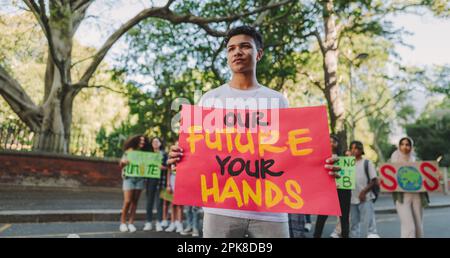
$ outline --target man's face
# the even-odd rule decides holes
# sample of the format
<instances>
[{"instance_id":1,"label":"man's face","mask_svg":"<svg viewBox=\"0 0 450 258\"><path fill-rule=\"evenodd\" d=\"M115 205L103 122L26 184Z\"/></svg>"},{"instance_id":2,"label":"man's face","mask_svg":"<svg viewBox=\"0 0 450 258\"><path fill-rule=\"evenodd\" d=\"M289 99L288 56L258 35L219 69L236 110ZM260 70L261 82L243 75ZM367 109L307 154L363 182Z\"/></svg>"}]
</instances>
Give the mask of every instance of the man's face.
<instances>
[{"instance_id":1,"label":"man's face","mask_svg":"<svg viewBox=\"0 0 450 258\"><path fill-rule=\"evenodd\" d=\"M362 156L362 151L355 145L357 144L352 144L351 146L351 150L352 156L358 157Z\"/></svg>"},{"instance_id":2,"label":"man's face","mask_svg":"<svg viewBox=\"0 0 450 258\"><path fill-rule=\"evenodd\" d=\"M261 48L258 52L254 39L252 37L244 34L236 35L231 37L227 45L227 62L229 66L233 73L245 73L256 69L256 63L261 59L263 52Z\"/></svg>"}]
</instances>

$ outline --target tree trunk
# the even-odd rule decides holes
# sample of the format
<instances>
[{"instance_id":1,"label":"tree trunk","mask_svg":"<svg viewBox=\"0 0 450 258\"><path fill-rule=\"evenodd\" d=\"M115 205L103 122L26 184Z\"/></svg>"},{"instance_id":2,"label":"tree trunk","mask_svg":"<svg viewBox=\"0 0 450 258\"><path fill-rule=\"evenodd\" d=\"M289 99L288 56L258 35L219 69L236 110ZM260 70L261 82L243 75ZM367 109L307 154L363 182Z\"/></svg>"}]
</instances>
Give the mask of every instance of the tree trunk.
<instances>
[{"instance_id":1,"label":"tree trunk","mask_svg":"<svg viewBox=\"0 0 450 258\"><path fill-rule=\"evenodd\" d=\"M44 117L39 131L36 136L35 141L35 149L49 152L53 152L68 153L68 146L69 142L66 133L67 131L63 121L63 113L62 102L61 100L63 96L61 80L54 80L52 90L46 101L43 106L43 113ZM59 72L55 70L55 74L59 74Z\"/></svg>"},{"instance_id":2,"label":"tree trunk","mask_svg":"<svg viewBox=\"0 0 450 258\"><path fill-rule=\"evenodd\" d=\"M51 13L49 21L49 27L51 38L53 48L49 51L49 56L47 62L47 67L45 77L45 93L44 102L42 106L43 114L43 119L40 130L36 133L34 149L50 152L68 153L70 142L70 129L72 121L72 114L73 97L71 93L71 64L72 44L74 32L73 29L73 16L70 10L70 4L63 7L58 7L52 10L58 10ZM52 49L55 59L50 55Z\"/></svg>"},{"instance_id":3,"label":"tree trunk","mask_svg":"<svg viewBox=\"0 0 450 258\"><path fill-rule=\"evenodd\" d=\"M343 103L341 98L337 81L337 71L339 50L338 49L338 39L336 21L336 15L334 12L334 8L333 1L332 0L324 2L324 9L323 13L325 33L325 51L323 65L325 82L326 96L325 96L329 105L329 110L331 129L334 134L344 130L343 124L344 112Z\"/></svg>"},{"instance_id":4,"label":"tree trunk","mask_svg":"<svg viewBox=\"0 0 450 258\"><path fill-rule=\"evenodd\" d=\"M323 18L325 34L322 51L323 55L323 61L324 81L325 85L324 92L325 97L328 104L328 110L330 121L331 132L337 136L344 151L347 147L347 139L344 120L344 107L342 97L340 93L337 81L338 55L339 57L338 40L338 28L336 24L336 16L334 8L333 0L331 0L322 2L323 10Z\"/></svg>"}]
</instances>

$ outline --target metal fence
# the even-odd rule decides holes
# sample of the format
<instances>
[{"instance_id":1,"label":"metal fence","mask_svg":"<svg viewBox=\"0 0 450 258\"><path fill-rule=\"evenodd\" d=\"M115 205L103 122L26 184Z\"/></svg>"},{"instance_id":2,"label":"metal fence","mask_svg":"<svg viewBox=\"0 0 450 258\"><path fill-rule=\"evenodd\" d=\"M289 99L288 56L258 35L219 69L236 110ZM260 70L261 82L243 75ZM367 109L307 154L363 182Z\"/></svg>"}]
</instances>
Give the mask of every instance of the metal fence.
<instances>
[{"instance_id":1,"label":"metal fence","mask_svg":"<svg viewBox=\"0 0 450 258\"><path fill-rule=\"evenodd\" d=\"M46 152L61 153L82 156L87 156L104 157L104 153L94 137L87 137L78 131L73 131L69 136L48 132L33 132L26 127L9 125L5 126L0 125L0 150L29 151L37 151Z\"/></svg>"}]
</instances>

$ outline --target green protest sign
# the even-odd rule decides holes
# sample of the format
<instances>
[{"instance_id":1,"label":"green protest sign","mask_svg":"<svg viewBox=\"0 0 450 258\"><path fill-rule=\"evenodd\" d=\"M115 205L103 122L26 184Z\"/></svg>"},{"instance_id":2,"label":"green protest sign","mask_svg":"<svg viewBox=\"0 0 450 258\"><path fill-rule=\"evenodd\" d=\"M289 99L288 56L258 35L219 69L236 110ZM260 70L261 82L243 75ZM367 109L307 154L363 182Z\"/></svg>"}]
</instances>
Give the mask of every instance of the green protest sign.
<instances>
[{"instance_id":1,"label":"green protest sign","mask_svg":"<svg viewBox=\"0 0 450 258\"><path fill-rule=\"evenodd\" d=\"M173 193L170 193L166 190L168 189L163 189L165 190L161 190L160 194L160 198L167 201L172 202L173 202Z\"/></svg>"},{"instance_id":2,"label":"green protest sign","mask_svg":"<svg viewBox=\"0 0 450 258\"><path fill-rule=\"evenodd\" d=\"M159 153L151 152L135 151L131 151L127 153L127 157L129 164L125 168L125 176L130 177L158 178L160 178L161 172L160 168L162 163L162 155L158 152Z\"/></svg>"},{"instance_id":3,"label":"green protest sign","mask_svg":"<svg viewBox=\"0 0 450 258\"><path fill-rule=\"evenodd\" d=\"M341 169L338 173L340 177L336 178L337 188L340 189L355 189L355 164L356 162L354 157L350 157L344 156L346 157L339 157L338 156L339 160L337 164Z\"/></svg>"}]
</instances>

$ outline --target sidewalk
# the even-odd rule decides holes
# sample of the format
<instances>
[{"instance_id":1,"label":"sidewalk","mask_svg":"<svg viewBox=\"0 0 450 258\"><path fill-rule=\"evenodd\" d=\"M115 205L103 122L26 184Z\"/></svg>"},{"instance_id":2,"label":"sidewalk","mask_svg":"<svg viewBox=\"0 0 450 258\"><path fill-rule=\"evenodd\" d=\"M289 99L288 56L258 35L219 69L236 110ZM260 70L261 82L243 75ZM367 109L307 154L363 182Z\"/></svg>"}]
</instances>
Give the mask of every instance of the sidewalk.
<instances>
[{"instance_id":1,"label":"sidewalk","mask_svg":"<svg viewBox=\"0 0 450 258\"><path fill-rule=\"evenodd\" d=\"M92 188L74 189L42 187L34 187L12 186L0 185L0 223L59 222L82 221L118 221L123 198L121 189L101 188ZM396 213L391 194L381 194L375 205L376 214ZM445 195L441 193L432 193L430 196L431 203L429 208L437 208L450 207L450 195ZM146 201L145 192L143 192L138 206L137 216L137 220L141 220L145 219L145 203Z\"/></svg>"}]
</instances>

